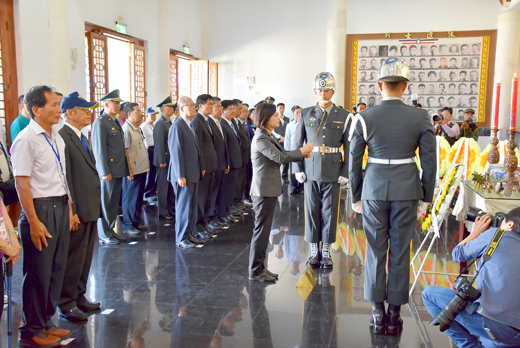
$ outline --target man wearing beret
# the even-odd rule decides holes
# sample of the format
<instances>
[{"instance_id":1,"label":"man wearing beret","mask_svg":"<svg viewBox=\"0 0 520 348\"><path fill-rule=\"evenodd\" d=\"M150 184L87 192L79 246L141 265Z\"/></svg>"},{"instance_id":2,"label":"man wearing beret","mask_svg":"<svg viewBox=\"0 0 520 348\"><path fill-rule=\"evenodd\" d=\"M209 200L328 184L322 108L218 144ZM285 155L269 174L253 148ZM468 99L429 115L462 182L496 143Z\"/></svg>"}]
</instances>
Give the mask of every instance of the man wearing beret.
<instances>
[{"instance_id":1,"label":"man wearing beret","mask_svg":"<svg viewBox=\"0 0 520 348\"><path fill-rule=\"evenodd\" d=\"M98 106L98 102L89 102L82 98L76 91L64 97L61 103L61 109L65 122L58 132L64 140L66 146L65 151L66 175L72 199L71 203L73 218L79 222L78 229L70 234L70 241L63 285L59 302L60 315L69 320L75 322L85 321L88 317L87 313L100 307L100 302L92 303L85 298L87 284L97 233L97 222L101 214L101 194L100 181L91 148L86 137L81 131L86 126L91 125L92 109Z\"/></svg>"},{"instance_id":2,"label":"man wearing beret","mask_svg":"<svg viewBox=\"0 0 520 348\"><path fill-rule=\"evenodd\" d=\"M478 128L476 124L474 123L473 118L475 112L474 109L469 108L464 111L464 119L460 126L461 130L461 137L465 137L475 139L473 140L478 141Z\"/></svg>"},{"instance_id":3,"label":"man wearing beret","mask_svg":"<svg viewBox=\"0 0 520 348\"><path fill-rule=\"evenodd\" d=\"M124 143L124 136L122 128L116 117L120 110L120 103L119 90L116 89L107 94L99 100L104 103L105 110L99 117L95 119L92 125L92 145L98 173L101 177L101 197L102 215L98 221L98 234L100 242L104 244L118 244L127 240L123 237L116 234L113 230L115 226L122 189L122 184L123 178L129 175L128 165Z\"/></svg>"}]
</instances>

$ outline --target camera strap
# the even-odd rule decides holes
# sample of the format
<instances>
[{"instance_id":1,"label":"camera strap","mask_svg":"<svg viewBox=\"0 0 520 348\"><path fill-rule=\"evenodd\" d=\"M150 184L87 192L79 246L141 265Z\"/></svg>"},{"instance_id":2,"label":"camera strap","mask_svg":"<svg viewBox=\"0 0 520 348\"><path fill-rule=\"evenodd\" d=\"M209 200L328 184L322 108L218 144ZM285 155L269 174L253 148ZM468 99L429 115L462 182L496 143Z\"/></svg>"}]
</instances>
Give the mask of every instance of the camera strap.
<instances>
[{"instance_id":1,"label":"camera strap","mask_svg":"<svg viewBox=\"0 0 520 348\"><path fill-rule=\"evenodd\" d=\"M482 258L484 263L490 260L499 244L506 231L500 228L496 231L496 232L484 255Z\"/></svg>"}]
</instances>

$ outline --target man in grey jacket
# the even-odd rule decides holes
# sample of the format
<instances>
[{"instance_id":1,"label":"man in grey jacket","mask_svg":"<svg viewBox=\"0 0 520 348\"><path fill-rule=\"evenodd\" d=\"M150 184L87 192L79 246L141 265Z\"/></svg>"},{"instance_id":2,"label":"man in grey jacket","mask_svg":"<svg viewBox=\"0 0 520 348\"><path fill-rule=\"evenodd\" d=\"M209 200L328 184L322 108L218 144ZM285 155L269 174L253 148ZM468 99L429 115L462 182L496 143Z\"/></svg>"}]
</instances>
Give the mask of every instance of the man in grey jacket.
<instances>
[{"instance_id":1,"label":"man in grey jacket","mask_svg":"<svg viewBox=\"0 0 520 348\"><path fill-rule=\"evenodd\" d=\"M406 89L409 69L403 59L388 58L381 68L378 84L384 99L380 104L357 115L352 131L349 160L350 172L350 188L354 210L363 214L363 224L368 245L365 278L365 299L372 301L373 310L371 322L374 327L374 332L380 334L398 334L402 329L402 320L400 316L400 305L408 303L410 250L410 243L415 227L419 201L432 202L435 183L436 159L436 141L427 111L405 105L401 100L402 95ZM367 145L369 157L364 176L362 170L363 156ZM415 155L417 146L423 172L421 177L417 168ZM386 274L387 256L389 244L388 279ZM385 300L389 304L387 316L384 306Z\"/></svg>"}]
</instances>

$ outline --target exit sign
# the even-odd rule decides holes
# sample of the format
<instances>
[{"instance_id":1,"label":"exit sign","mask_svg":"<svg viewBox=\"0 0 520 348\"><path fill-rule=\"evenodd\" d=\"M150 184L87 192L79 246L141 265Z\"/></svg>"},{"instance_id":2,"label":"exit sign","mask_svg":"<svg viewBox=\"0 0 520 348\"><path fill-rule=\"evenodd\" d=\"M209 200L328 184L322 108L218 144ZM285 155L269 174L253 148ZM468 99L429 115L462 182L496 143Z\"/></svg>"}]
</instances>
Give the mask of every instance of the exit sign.
<instances>
[{"instance_id":1,"label":"exit sign","mask_svg":"<svg viewBox=\"0 0 520 348\"><path fill-rule=\"evenodd\" d=\"M116 22L116 30L118 33L127 34L127 31L126 24Z\"/></svg>"},{"instance_id":2,"label":"exit sign","mask_svg":"<svg viewBox=\"0 0 520 348\"><path fill-rule=\"evenodd\" d=\"M186 54L190 54L190 48L188 46L184 45L183 48L183 52Z\"/></svg>"}]
</instances>

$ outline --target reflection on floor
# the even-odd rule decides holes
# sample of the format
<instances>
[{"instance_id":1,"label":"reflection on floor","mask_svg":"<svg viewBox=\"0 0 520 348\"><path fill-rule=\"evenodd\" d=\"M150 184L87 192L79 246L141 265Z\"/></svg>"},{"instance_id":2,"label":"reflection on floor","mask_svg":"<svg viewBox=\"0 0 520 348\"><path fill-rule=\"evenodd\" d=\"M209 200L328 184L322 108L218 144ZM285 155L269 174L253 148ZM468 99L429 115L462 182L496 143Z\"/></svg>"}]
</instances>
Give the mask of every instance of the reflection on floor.
<instances>
[{"instance_id":1,"label":"reflection on floor","mask_svg":"<svg viewBox=\"0 0 520 348\"><path fill-rule=\"evenodd\" d=\"M253 211L201 249L182 251L176 249L172 222L157 219L155 206L145 206L145 222L149 227L149 233L134 239L138 243L97 248L92 266L88 295L92 300L101 301L103 310L112 309L111 313L93 315L81 326L56 317L56 323L61 327L72 330L75 340L67 347L177 347L202 348L217 347L449 347L448 337L428 325L430 318L421 303L420 292L425 286L434 283L448 286L454 279L426 274L418 285L413 297L412 316L408 308L404 309L404 331L401 337L371 336L369 328L370 303L363 299L363 279L366 242L364 238L360 216L353 214L344 192L341 207L341 223L333 253L334 267L332 271L308 270L305 265L310 249L303 236L304 217L303 196L288 196L285 188L277 206L268 252L268 269L281 275L277 284L267 285L248 281L247 272L249 245L253 223ZM428 270L453 269L457 273L457 268L446 255L450 242L444 237L429 257ZM14 267L13 290L15 297L13 328L18 328L20 321L21 262ZM2 348L7 345L5 313L0 328ZM13 342L17 340L19 332L15 329L13 333Z\"/></svg>"}]
</instances>

